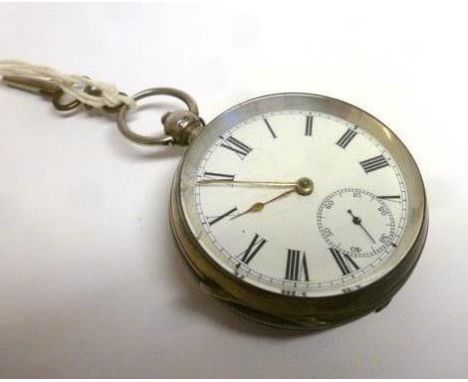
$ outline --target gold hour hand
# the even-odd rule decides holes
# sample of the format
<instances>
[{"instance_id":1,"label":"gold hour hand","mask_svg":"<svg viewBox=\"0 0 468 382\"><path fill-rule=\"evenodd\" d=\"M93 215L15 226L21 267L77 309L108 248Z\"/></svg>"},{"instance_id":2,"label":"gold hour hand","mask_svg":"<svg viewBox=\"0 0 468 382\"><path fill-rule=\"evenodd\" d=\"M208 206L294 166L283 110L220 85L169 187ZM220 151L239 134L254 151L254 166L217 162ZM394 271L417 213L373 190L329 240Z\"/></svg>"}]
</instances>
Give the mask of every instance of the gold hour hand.
<instances>
[{"instance_id":1,"label":"gold hour hand","mask_svg":"<svg viewBox=\"0 0 468 382\"><path fill-rule=\"evenodd\" d=\"M248 213L255 212L259 212L263 210L264 206L284 197L291 193L295 192L297 190L294 188L291 189L286 191L275 197L264 202L258 202L254 203L251 207L244 211L234 216L229 220L231 220L235 219Z\"/></svg>"},{"instance_id":2,"label":"gold hour hand","mask_svg":"<svg viewBox=\"0 0 468 382\"><path fill-rule=\"evenodd\" d=\"M312 193L314 188L313 181L309 178L303 177L294 182L268 181L248 181L246 180L236 181L232 179L206 179L198 181L197 183L209 185L210 184L233 185L260 187L279 188L287 188L289 189L278 195L273 198L263 202L256 202L246 210L230 218L232 220L249 213L262 211L265 206L266 205L278 200L290 194L295 192L300 195L308 195Z\"/></svg>"}]
</instances>

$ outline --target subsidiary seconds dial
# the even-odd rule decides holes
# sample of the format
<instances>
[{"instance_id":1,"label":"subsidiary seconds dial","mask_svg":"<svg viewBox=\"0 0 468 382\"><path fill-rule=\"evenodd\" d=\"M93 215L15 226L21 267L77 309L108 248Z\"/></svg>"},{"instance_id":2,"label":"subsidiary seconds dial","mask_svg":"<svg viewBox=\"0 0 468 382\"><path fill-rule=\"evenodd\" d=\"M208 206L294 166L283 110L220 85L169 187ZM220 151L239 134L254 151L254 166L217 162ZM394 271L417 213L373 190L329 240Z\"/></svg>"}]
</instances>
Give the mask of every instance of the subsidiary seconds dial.
<instances>
[{"instance_id":1,"label":"subsidiary seconds dial","mask_svg":"<svg viewBox=\"0 0 468 382\"><path fill-rule=\"evenodd\" d=\"M383 199L372 193L361 189L353 188L345 188L336 191L327 196L320 205L317 214L317 223L323 239L332 247L351 256L364 257L377 255L396 245L394 241L395 237L395 220L391 211Z\"/></svg>"}]
</instances>

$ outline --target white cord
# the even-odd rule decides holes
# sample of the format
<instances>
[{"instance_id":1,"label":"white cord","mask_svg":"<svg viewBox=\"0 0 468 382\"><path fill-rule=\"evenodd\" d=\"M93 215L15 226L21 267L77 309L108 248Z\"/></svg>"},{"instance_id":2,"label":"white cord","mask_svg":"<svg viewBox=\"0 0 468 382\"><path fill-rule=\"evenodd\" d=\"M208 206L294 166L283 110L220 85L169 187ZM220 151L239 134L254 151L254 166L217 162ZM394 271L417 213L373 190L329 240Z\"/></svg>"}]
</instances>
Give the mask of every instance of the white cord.
<instances>
[{"instance_id":1,"label":"white cord","mask_svg":"<svg viewBox=\"0 0 468 382\"><path fill-rule=\"evenodd\" d=\"M55 84L61 88L65 94L69 95L83 104L96 108L100 108L104 106L111 107L115 107L123 103L132 108L135 106L135 102L128 96L120 94L118 89L114 85L103 82L92 80L80 75L66 75L50 67L30 64L25 62L13 60L0 60L0 75L23 76L38 79L45 79ZM101 95L91 95L84 91L86 85L101 90Z\"/></svg>"}]
</instances>

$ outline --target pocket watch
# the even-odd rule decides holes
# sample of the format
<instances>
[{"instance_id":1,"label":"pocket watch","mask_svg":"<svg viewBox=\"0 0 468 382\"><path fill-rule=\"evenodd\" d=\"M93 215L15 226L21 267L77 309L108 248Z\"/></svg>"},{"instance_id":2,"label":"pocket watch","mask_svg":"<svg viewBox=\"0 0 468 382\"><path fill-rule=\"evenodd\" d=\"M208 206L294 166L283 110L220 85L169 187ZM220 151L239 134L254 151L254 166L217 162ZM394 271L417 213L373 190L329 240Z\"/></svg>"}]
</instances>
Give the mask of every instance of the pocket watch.
<instances>
[{"instance_id":1,"label":"pocket watch","mask_svg":"<svg viewBox=\"0 0 468 382\"><path fill-rule=\"evenodd\" d=\"M157 94L173 95L184 101L190 110L168 113L162 119L167 135L163 138L149 138L133 133L125 122L126 106L120 111L119 126L124 135L140 143L176 143L189 145L175 175L171 192L170 219L175 238L183 254L200 281L201 290L228 304L244 316L271 326L293 329L322 329L342 324L383 308L409 277L423 249L428 227L427 203L422 179L416 163L404 145L392 131L372 115L346 102L320 95L301 93L286 93L267 95L246 101L227 110L205 125L193 100L185 93L171 89L152 89L136 95L135 100Z\"/></svg>"},{"instance_id":2,"label":"pocket watch","mask_svg":"<svg viewBox=\"0 0 468 382\"><path fill-rule=\"evenodd\" d=\"M150 96L163 95L176 97L186 103L187 109L168 112L162 118L165 134L160 137L145 136L132 130L127 122L128 106L124 104L106 111L118 111L118 127L124 136L139 144L189 145L174 177L170 201L170 220L174 236L186 260L200 281L201 290L229 305L241 315L270 326L291 329L323 329L343 324L385 307L410 276L423 249L428 227L427 203L422 178L413 157L394 133L375 117L353 105L327 96L303 93L284 93L261 96L232 107L207 124L200 117L196 103L188 94L173 88L151 88L131 97L134 102ZM32 84L43 94L51 96L61 111L76 106L77 102L64 105L60 102L63 92L50 84L10 76L2 79L15 87L30 89ZM100 94L94 89L84 89L91 94Z\"/></svg>"}]
</instances>

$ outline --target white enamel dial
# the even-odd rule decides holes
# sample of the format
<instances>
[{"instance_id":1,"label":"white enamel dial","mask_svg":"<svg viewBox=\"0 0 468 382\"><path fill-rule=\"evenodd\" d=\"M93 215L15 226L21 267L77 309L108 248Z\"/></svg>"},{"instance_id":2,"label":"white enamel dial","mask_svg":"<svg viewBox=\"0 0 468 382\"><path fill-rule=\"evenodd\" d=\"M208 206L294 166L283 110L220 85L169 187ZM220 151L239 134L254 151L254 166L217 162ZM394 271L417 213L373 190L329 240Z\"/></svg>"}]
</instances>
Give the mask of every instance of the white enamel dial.
<instances>
[{"instance_id":1,"label":"white enamel dial","mask_svg":"<svg viewBox=\"0 0 468 382\"><path fill-rule=\"evenodd\" d=\"M253 285L276 293L309 297L339 294L365 286L389 272L388 261L397 248L406 225L408 210L408 199L404 180L396 163L384 147L361 127L329 114L297 110L285 110L278 112L261 114L243 121L226 131L212 143L197 167L195 188L196 214L204 230L198 236L204 236L210 245L201 243L210 257L227 271ZM306 183L298 185L299 178Z\"/></svg>"}]
</instances>

